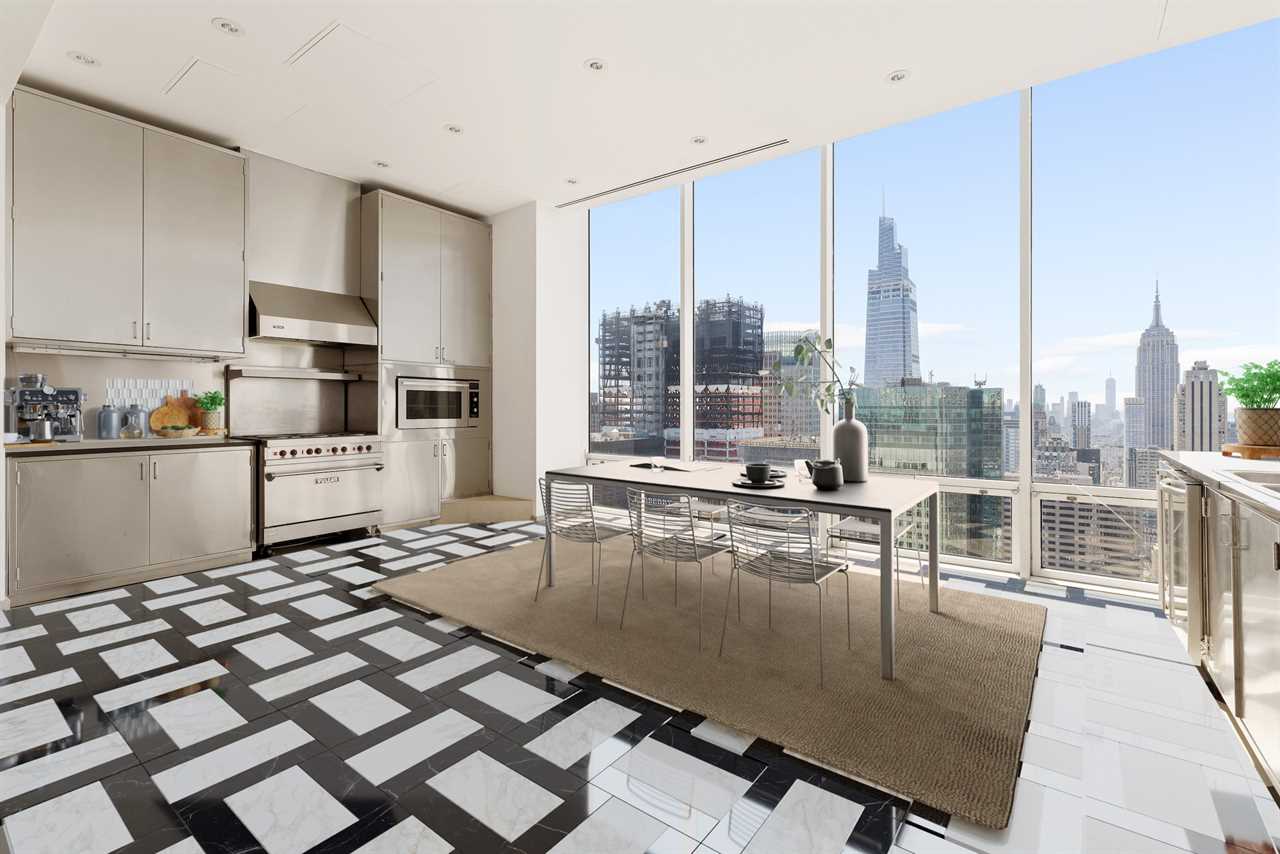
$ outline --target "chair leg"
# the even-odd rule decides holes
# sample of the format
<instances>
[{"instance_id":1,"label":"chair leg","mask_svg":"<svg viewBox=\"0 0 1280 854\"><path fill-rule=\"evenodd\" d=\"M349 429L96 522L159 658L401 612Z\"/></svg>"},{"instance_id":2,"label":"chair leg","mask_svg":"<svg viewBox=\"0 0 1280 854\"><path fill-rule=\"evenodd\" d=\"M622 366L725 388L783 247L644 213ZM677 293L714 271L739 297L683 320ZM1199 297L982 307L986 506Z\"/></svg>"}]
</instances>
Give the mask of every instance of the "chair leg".
<instances>
[{"instance_id":1,"label":"chair leg","mask_svg":"<svg viewBox=\"0 0 1280 854\"><path fill-rule=\"evenodd\" d=\"M599 576L599 570L597 570L597 577L595 585L595 605L594 622L598 622L599 615L600 592L602 585Z\"/></svg>"},{"instance_id":2,"label":"chair leg","mask_svg":"<svg viewBox=\"0 0 1280 854\"><path fill-rule=\"evenodd\" d=\"M641 577L641 590L642 600L646 600L647 598L645 590L645 571L646 567L645 563L645 554L641 551L640 556L642 574Z\"/></svg>"},{"instance_id":3,"label":"chair leg","mask_svg":"<svg viewBox=\"0 0 1280 854\"><path fill-rule=\"evenodd\" d=\"M626 586L624 590L624 599L619 625L621 631L625 620L625 614L630 583L635 560L636 552L633 550L629 564ZM643 565L644 557L641 553L642 574L643 579Z\"/></svg>"},{"instance_id":4,"label":"chair leg","mask_svg":"<svg viewBox=\"0 0 1280 854\"><path fill-rule=\"evenodd\" d=\"M674 605L678 610L679 604L678 598L679 584L679 577L678 573L679 561L674 561L673 564L674 599Z\"/></svg>"},{"instance_id":5,"label":"chair leg","mask_svg":"<svg viewBox=\"0 0 1280 854\"><path fill-rule=\"evenodd\" d=\"M739 579L737 590L737 621L741 624L741 584ZM731 567L731 579L733 572L733 567ZM726 620L727 618L727 602L726 604Z\"/></svg>"},{"instance_id":6,"label":"chair leg","mask_svg":"<svg viewBox=\"0 0 1280 854\"><path fill-rule=\"evenodd\" d=\"M699 609L698 626L699 631L698 644L699 652L701 652L703 647L703 589L704 585L703 580L703 565L700 560L698 563L699 569Z\"/></svg>"},{"instance_id":7,"label":"chair leg","mask_svg":"<svg viewBox=\"0 0 1280 854\"><path fill-rule=\"evenodd\" d=\"M822 585L820 583L816 585L818 589L818 624L819 628L818 651L819 679L819 684L820 690L823 686L823 608Z\"/></svg>"},{"instance_id":8,"label":"chair leg","mask_svg":"<svg viewBox=\"0 0 1280 854\"><path fill-rule=\"evenodd\" d=\"M536 584L535 591L534 601L537 602L541 586L541 580L545 567L549 550L551 546L549 531L544 542L544 549L539 568L539 572Z\"/></svg>"},{"instance_id":9,"label":"chair leg","mask_svg":"<svg viewBox=\"0 0 1280 854\"><path fill-rule=\"evenodd\" d=\"M722 628L722 633L719 648L718 656L722 658L725 637L727 633L727 620L731 595L733 588L734 581L738 574L736 566L731 565L729 583L726 592L726 598ZM740 598L740 578L738 582Z\"/></svg>"},{"instance_id":10,"label":"chair leg","mask_svg":"<svg viewBox=\"0 0 1280 854\"><path fill-rule=\"evenodd\" d=\"M847 649L852 650L851 633L851 581L849 572L846 568L845 574L846 584L847 628Z\"/></svg>"},{"instance_id":11,"label":"chair leg","mask_svg":"<svg viewBox=\"0 0 1280 854\"><path fill-rule=\"evenodd\" d=\"M768 578L768 615L767 626L771 631L772 625L772 579Z\"/></svg>"},{"instance_id":12,"label":"chair leg","mask_svg":"<svg viewBox=\"0 0 1280 854\"><path fill-rule=\"evenodd\" d=\"M896 589L895 593L896 603L896 608L900 609L901 605L900 580L901 580L900 551L895 540L894 554L895 552L895 581Z\"/></svg>"}]
</instances>

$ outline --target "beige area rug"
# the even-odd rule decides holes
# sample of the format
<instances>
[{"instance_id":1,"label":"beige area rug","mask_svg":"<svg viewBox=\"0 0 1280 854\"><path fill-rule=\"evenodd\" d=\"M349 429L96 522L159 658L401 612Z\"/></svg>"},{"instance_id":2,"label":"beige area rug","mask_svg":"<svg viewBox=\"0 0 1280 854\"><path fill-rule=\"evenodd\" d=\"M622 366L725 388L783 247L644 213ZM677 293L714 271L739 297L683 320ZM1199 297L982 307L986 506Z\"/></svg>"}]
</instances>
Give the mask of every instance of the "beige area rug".
<instances>
[{"instance_id":1,"label":"beige area rug","mask_svg":"<svg viewBox=\"0 0 1280 854\"><path fill-rule=\"evenodd\" d=\"M824 593L825 689L817 686L817 593L813 587L773 587L773 631L767 627L766 583L746 576L742 589L742 622L731 605L723 659L716 656L729 575L729 555L717 557L717 572L705 570L704 650L698 652L698 572L695 564L680 565L680 609L675 609L672 564L648 560L645 600L640 597L638 560L623 631L618 625L630 552L630 538L617 537L605 545L599 623L592 622L594 601L587 546L557 542L557 584L532 601L542 542L454 562L430 572L409 574L374 585L401 602L483 630L520 646L564 661L680 708L689 709L757 737L764 738L858 778L988 827L1001 828L1008 822L1046 612L1037 605L955 590L941 590L942 615L928 613L927 594L916 578L903 577L897 629L897 680L885 681L879 675L878 576L853 574L853 651L847 650L844 577L831 578Z\"/></svg>"}]
</instances>

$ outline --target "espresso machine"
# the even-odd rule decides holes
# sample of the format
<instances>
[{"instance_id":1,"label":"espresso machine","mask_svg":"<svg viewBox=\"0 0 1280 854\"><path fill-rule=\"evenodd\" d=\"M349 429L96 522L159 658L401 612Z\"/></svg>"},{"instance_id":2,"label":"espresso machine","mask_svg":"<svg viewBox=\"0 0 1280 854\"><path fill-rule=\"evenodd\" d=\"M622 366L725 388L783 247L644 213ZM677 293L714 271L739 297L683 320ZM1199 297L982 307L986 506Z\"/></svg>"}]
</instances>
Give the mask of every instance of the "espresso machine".
<instances>
[{"instance_id":1,"label":"espresso machine","mask_svg":"<svg viewBox=\"0 0 1280 854\"><path fill-rule=\"evenodd\" d=\"M46 377L41 374L23 374L18 377L18 385L5 390L5 432L15 432L29 441L79 442L83 436L83 407L85 400L84 392L78 388L55 388L46 384Z\"/></svg>"}]
</instances>

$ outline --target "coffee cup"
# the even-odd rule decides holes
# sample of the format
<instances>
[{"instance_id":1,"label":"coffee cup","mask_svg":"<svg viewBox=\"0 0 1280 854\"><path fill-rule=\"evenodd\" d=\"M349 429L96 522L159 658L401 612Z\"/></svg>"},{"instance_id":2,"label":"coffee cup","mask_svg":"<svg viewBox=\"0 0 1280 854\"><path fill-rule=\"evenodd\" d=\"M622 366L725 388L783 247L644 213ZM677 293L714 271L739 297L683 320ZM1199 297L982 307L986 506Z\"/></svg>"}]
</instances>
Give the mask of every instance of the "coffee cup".
<instances>
[{"instance_id":1,"label":"coffee cup","mask_svg":"<svg viewBox=\"0 0 1280 854\"><path fill-rule=\"evenodd\" d=\"M748 463L745 468L748 480L753 483L758 484L764 483L768 480L771 473L771 466L767 463Z\"/></svg>"}]
</instances>

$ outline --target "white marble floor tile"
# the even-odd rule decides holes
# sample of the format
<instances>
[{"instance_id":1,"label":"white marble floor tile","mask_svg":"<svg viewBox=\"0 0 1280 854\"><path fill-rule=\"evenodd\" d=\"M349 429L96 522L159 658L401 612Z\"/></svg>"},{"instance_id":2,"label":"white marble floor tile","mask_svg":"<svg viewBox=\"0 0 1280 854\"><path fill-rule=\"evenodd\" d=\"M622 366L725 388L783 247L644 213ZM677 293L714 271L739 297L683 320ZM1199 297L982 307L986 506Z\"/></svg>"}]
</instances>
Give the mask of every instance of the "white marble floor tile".
<instances>
[{"instance_id":1,"label":"white marble floor tile","mask_svg":"<svg viewBox=\"0 0 1280 854\"><path fill-rule=\"evenodd\" d=\"M1103 701L1094 693L1086 697L1085 716L1086 723L1105 728L1124 731L1139 736L1145 741L1163 742L1170 746L1173 755L1178 755L1177 749L1182 748L1218 756L1226 760L1225 770L1240 771L1235 750L1236 738L1232 732L1216 726L1207 726L1170 718Z\"/></svg>"},{"instance_id":2,"label":"white marble floor tile","mask_svg":"<svg viewBox=\"0 0 1280 854\"><path fill-rule=\"evenodd\" d=\"M345 566L349 566L360 562L360 556L347 555L297 567L296 566L295 571L308 575L313 575Z\"/></svg>"},{"instance_id":3,"label":"white marble floor tile","mask_svg":"<svg viewBox=\"0 0 1280 854\"><path fill-rule=\"evenodd\" d=\"M355 670L365 666L367 662L348 652L343 652L293 669L272 677L253 683L250 687L265 700L272 702Z\"/></svg>"},{"instance_id":4,"label":"white marble floor tile","mask_svg":"<svg viewBox=\"0 0 1280 854\"><path fill-rule=\"evenodd\" d=\"M1043 637L1045 642L1072 646L1081 649L1085 648L1090 627L1087 623L1064 617L1051 612L1047 617Z\"/></svg>"},{"instance_id":5,"label":"white marble floor tile","mask_svg":"<svg viewBox=\"0 0 1280 854\"><path fill-rule=\"evenodd\" d=\"M282 556L282 557L294 564L304 564L319 560L326 557L325 553L311 549L293 552Z\"/></svg>"},{"instance_id":6,"label":"white marble floor tile","mask_svg":"<svg viewBox=\"0 0 1280 854\"><path fill-rule=\"evenodd\" d=\"M427 626L442 633L449 634L463 627L460 624L442 617L425 622Z\"/></svg>"},{"instance_id":7,"label":"white marble floor tile","mask_svg":"<svg viewBox=\"0 0 1280 854\"><path fill-rule=\"evenodd\" d=\"M243 582L258 590L266 590L286 585L292 582L289 577L273 570L266 570L256 573L240 576L238 580Z\"/></svg>"},{"instance_id":8,"label":"white marble floor tile","mask_svg":"<svg viewBox=\"0 0 1280 854\"><path fill-rule=\"evenodd\" d=\"M290 602L290 606L305 614L319 620L326 620L339 615L353 612L357 609L351 605L324 594L314 596Z\"/></svg>"},{"instance_id":9,"label":"white marble floor tile","mask_svg":"<svg viewBox=\"0 0 1280 854\"><path fill-rule=\"evenodd\" d=\"M245 723L245 719L213 690L205 689L153 707L147 710L178 748L185 748L232 729Z\"/></svg>"},{"instance_id":10,"label":"white marble floor tile","mask_svg":"<svg viewBox=\"0 0 1280 854\"><path fill-rule=\"evenodd\" d=\"M450 854L454 847L414 816L410 816L357 850L352 854Z\"/></svg>"},{"instance_id":11,"label":"white marble floor tile","mask_svg":"<svg viewBox=\"0 0 1280 854\"><path fill-rule=\"evenodd\" d=\"M1064 649L1051 645L1047 645L1042 648L1038 661L1038 671L1043 674L1051 674L1056 678L1076 684L1083 684L1086 676L1085 664L1086 656L1082 653Z\"/></svg>"},{"instance_id":12,"label":"white marble floor tile","mask_svg":"<svg viewBox=\"0 0 1280 854\"><path fill-rule=\"evenodd\" d=\"M370 537L330 546L331 550L335 551L344 552L379 544L384 542L380 537Z\"/></svg>"},{"instance_id":13,"label":"white marble floor tile","mask_svg":"<svg viewBox=\"0 0 1280 854\"><path fill-rule=\"evenodd\" d=\"M652 845L668 830L664 824L617 798L610 798L606 803L594 812L551 849L550 854L600 854L605 851L614 854L645 854L650 851Z\"/></svg>"},{"instance_id":14,"label":"white marble floor tile","mask_svg":"<svg viewBox=\"0 0 1280 854\"><path fill-rule=\"evenodd\" d=\"M523 526L518 529L535 537L542 537L546 535L546 530L544 526L540 524L530 525Z\"/></svg>"},{"instance_id":15,"label":"white marble floor tile","mask_svg":"<svg viewBox=\"0 0 1280 854\"><path fill-rule=\"evenodd\" d=\"M481 528L468 526L453 529L449 532L455 536L465 537L469 539L485 538L493 535L491 531Z\"/></svg>"},{"instance_id":16,"label":"white marble floor tile","mask_svg":"<svg viewBox=\"0 0 1280 854\"><path fill-rule=\"evenodd\" d=\"M691 734L703 740L716 745L736 754L743 755L754 741L755 737L731 728L710 719L706 719L691 729Z\"/></svg>"},{"instance_id":17,"label":"white marble floor tile","mask_svg":"<svg viewBox=\"0 0 1280 854\"><path fill-rule=\"evenodd\" d=\"M35 638L47 635L47 630L45 626L41 624L37 624L31 626L0 632L0 646L5 646L10 644ZM0 610L0 614L4 613Z\"/></svg>"},{"instance_id":18,"label":"white marble floor tile","mask_svg":"<svg viewBox=\"0 0 1280 854\"><path fill-rule=\"evenodd\" d=\"M813 854L841 854L863 811L862 805L802 781L795 781L787 791L745 850L749 854L770 854L781 851L804 851Z\"/></svg>"},{"instance_id":19,"label":"white marble floor tile","mask_svg":"<svg viewBox=\"0 0 1280 854\"><path fill-rule=\"evenodd\" d=\"M429 548L448 543L456 542L456 538L446 534L440 534L415 541L409 545L414 549Z\"/></svg>"},{"instance_id":20,"label":"white marble floor tile","mask_svg":"<svg viewBox=\"0 0 1280 854\"><path fill-rule=\"evenodd\" d=\"M404 542L420 539L426 535L422 531L414 529L400 529L392 531L384 531L382 536Z\"/></svg>"},{"instance_id":21,"label":"white marble floor tile","mask_svg":"<svg viewBox=\"0 0 1280 854\"><path fill-rule=\"evenodd\" d=\"M94 698L101 709L109 712L226 674L226 669L216 661L207 661L198 664L172 671L96 694Z\"/></svg>"},{"instance_id":22,"label":"white marble floor tile","mask_svg":"<svg viewBox=\"0 0 1280 854\"><path fill-rule=\"evenodd\" d=\"M1083 854L1181 854L1187 849L1181 849L1135 832L1092 818L1086 818L1083 827Z\"/></svg>"},{"instance_id":23,"label":"white marble floor tile","mask_svg":"<svg viewBox=\"0 0 1280 854\"><path fill-rule=\"evenodd\" d=\"M357 821L356 817L303 770L294 766L227 797L226 804L269 854L302 854Z\"/></svg>"},{"instance_id":24,"label":"white marble floor tile","mask_svg":"<svg viewBox=\"0 0 1280 854\"><path fill-rule=\"evenodd\" d=\"M438 649L440 645L398 626L392 626L361 638L361 642L400 661L405 662Z\"/></svg>"},{"instance_id":25,"label":"white marble floor tile","mask_svg":"<svg viewBox=\"0 0 1280 854\"><path fill-rule=\"evenodd\" d=\"M1076 732L1081 732L1084 721L1085 689L1054 680L1048 676L1042 675L1035 679L1029 719Z\"/></svg>"},{"instance_id":26,"label":"white marble floor tile","mask_svg":"<svg viewBox=\"0 0 1280 854\"><path fill-rule=\"evenodd\" d=\"M6 679L32 671L34 666L25 649L20 646L0 649L0 679Z\"/></svg>"},{"instance_id":27,"label":"white marble floor tile","mask_svg":"<svg viewBox=\"0 0 1280 854\"><path fill-rule=\"evenodd\" d=\"M8 711L0 714L0 757L6 757L71 736L71 731L54 700L45 700Z\"/></svg>"},{"instance_id":28,"label":"white marble floor tile","mask_svg":"<svg viewBox=\"0 0 1280 854\"><path fill-rule=\"evenodd\" d=\"M505 531L529 525L531 520L525 519L523 520L512 520L492 523L488 523L487 527L494 530Z\"/></svg>"},{"instance_id":29,"label":"white marble floor tile","mask_svg":"<svg viewBox=\"0 0 1280 854\"><path fill-rule=\"evenodd\" d=\"M192 836L187 838L173 845L161 850L158 854L207 854L204 850Z\"/></svg>"},{"instance_id":30,"label":"white marble floor tile","mask_svg":"<svg viewBox=\"0 0 1280 854\"><path fill-rule=\"evenodd\" d=\"M397 678L419 691L425 691L498 658L496 654L480 647L471 646L434 660L428 663L399 675Z\"/></svg>"},{"instance_id":31,"label":"white marble floor tile","mask_svg":"<svg viewBox=\"0 0 1280 854\"><path fill-rule=\"evenodd\" d=\"M157 619L146 622L130 624L61 642L55 645L63 655L68 655L120 642L126 640L148 636L169 629L170 625L163 619Z\"/></svg>"},{"instance_id":32,"label":"white marble floor tile","mask_svg":"<svg viewBox=\"0 0 1280 854\"><path fill-rule=\"evenodd\" d=\"M428 552L381 564L380 568L386 571L395 572L442 562L443 558L439 555Z\"/></svg>"},{"instance_id":33,"label":"white marble floor tile","mask_svg":"<svg viewBox=\"0 0 1280 854\"><path fill-rule=\"evenodd\" d=\"M42 616L53 613L58 613L92 605L127 598L131 595L126 588L116 588L110 590L47 602L32 606L30 610L33 616Z\"/></svg>"},{"instance_id":34,"label":"white marble floor tile","mask_svg":"<svg viewBox=\"0 0 1280 854\"><path fill-rule=\"evenodd\" d=\"M204 647L269 629L288 624L288 619L281 615L275 613L240 621L188 636L189 641L199 647Z\"/></svg>"},{"instance_id":35,"label":"white marble floor tile","mask_svg":"<svg viewBox=\"0 0 1280 854\"><path fill-rule=\"evenodd\" d=\"M385 580L386 576L380 573L360 567L353 566L329 572L330 576L356 585L371 584L381 580Z\"/></svg>"},{"instance_id":36,"label":"white marble floor tile","mask_svg":"<svg viewBox=\"0 0 1280 854\"><path fill-rule=\"evenodd\" d=\"M1091 797L1214 838L1223 839L1223 832L1208 784L1201 766L1170 756L1086 734L1084 777L1085 790Z\"/></svg>"},{"instance_id":37,"label":"white marble floor tile","mask_svg":"<svg viewBox=\"0 0 1280 854\"><path fill-rule=\"evenodd\" d=\"M484 753L476 752L427 780L428 785L509 842L517 839L563 802L560 798Z\"/></svg>"},{"instance_id":38,"label":"white marble floor tile","mask_svg":"<svg viewBox=\"0 0 1280 854\"><path fill-rule=\"evenodd\" d=\"M468 557L486 553L484 549L479 548L463 543L452 543L437 547L437 551L444 552L459 557Z\"/></svg>"},{"instance_id":39,"label":"white marble floor tile","mask_svg":"<svg viewBox=\"0 0 1280 854\"><path fill-rule=\"evenodd\" d=\"M164 595L195 587L196 583L185 576L180 575L171 577L144 582L145 586L153 593L159 595Z\"/></svg>"},{"instance_id":40,"label":"white marble floor tile","mask_svg":"<svg viewBox=\"0 0 1280 854\"><path fill-rule=\"evenodd\" d=\"M400 618L400 614L389 609L381 608L321 626L311 630L313 634L324 640L332 640L371 628Z\"/></svg>"},{"instance_id":41,"label":"white marble floor tile","mask_svg":"<svg viewBox=\"0 0 1280 854\"><path fill-rule=\"evenodd\" d=\"M640 717L640 713L600 697L549 728L526 745L527 749L561 768L567 768L611 740L620 731ZM616 758L627 751L625 742L618 741Z\"/></svg>"},{"instance_id":42,"label":"white marble floor tile","mask_svg":"<svg viewBox=\"0 0 1280 854\"><path fill-rule=\"evenodd\" d=\"M295 723L289 720L154 774L151 779L170 803L176 802L256 766L272 760L311 741L311 737Z\"/></svg>"},{"instance_id":43,"label":"white marble floor tile","mask_svg":"<svg viewBox=\"0 0 1280 854\"><path fill-rule=\"evenodd\" d=\"M1222 840L1217 840L1149 816L1140 814L1108 802L1090 797L1084 797L1083 802L1085 822L1097 821L1127 830L1142 837L1155 840L1183 851L1202 852L1223 851ZM1114 854L1130 854L1129 850Z\"/></svg>"},{"instance_id":44,"label":"white marble floor tile","mask_svg":"<svg viewBox=\"0 0 1280 854\"><path fill-rule=\"evenodd\" d=\"M1149 635L1132 635L1119 632L1101 630L1094 627L1088 631L1088 645L1104 647L1182 664L1189 664L1187 650L1180 644L1172 630L1166 626L1167 634Z\"/></svg>"},{"instance_id":45,"label":"white marble floor tile","mask_svg":"<svg viewBox=\"0 0 1280 854\"><path fill-rule=\"evenodd\" d=\"M441 523L428 526L421 529L426 532L433 533L444 531L449 531L458 528L464 527L465 523Z\"/></svg>"},{"instance_id":46,"label":"white marble floor tile","mask_svg":"<svg viewBox=\"0 0 1280 854\"><path fill-rule=\"evenodd\" d=\"M909 824L904 824L899 834L897 844L890 848L890 854L940 854L974 854L973 850Z\"/></svg>"},{"instance_id":47,"label":"white marble floor tile","mask_svg":"<svg viewBox=\"0 0 1280 854\"><path fill-rule=\"evenodd\" d=\"M111 733L0 771L0 801L8 800L125 756L132 756L132 751L119 733Z\"/></svg>"},{"instance_id":48,"label":"white marble floor tile","mask_svg":"<svg viewBox=\"0 0 1280 854\"><path fill-rule=\"evenodd\" d=\"M205 576L211 579L218 579L252 571L280 565L273 559L262 559L254 561L203 572Z\"/></svg>"},{"instance_id":49,"label":"white marble floor tile","mask_svg":"<svg viewBox=\"0 0 1280 854\"><path fill-rule=\"evenodd\" d=\"M348 759L346 763L374 785L379 785L431 757L469 735L482 729L481 725L452 709L446 710L376 744Z\"/></svg>"},{"instance_id":50,"label":"white marble floor tile","mask_svg":"<svg viewBox=\"0 0 1280 854\"><path fill-rule=\"evenodd\" d=\"M77 631L84 632L93 631L129 621L129 617L115 603L109 603L90 608L68 612L66 616Z\"/></svg>"},{"instance_id":51,"label":"white marble floor tile","mask_svg":"<svg viewBox=\"0 0 1280 854\"><path fill-rule=\"evenodd\" d=\"M361 554L383 561L404 557L409 553L404 550L385 545L377 545L370 548L361 549Z\"/></svg>"},{"instance_id":52,"label":"white marble floor tile","mask_svg":"<svg viewBox=\"0 0 1280 854\"><path fill-rule=\"evenodd\" d=\"M6 704L78 684L81 680L75 668L65 668L54 672L8 683L0 687L0 705Z\"/></svg>"},{"instance_id":53,"label":"white marble floor tile","mask_svg":"<svg viewBox=\"0 0 1280 854\"><path fill-rule=\"evenodd\" d=\"M199 603L181 608L180 611L202 626L208 626L245 616L245 612L221 599Z\"/></svg>"},{"instance_id":54,"label":"white marble floor tile","mask_svg":"<svg viewBox=\"0 0 1280 854\"><path fill-rule=\"evenodd\" d=\"M157 598L144 600L144 606L153 611L233 593L232 589L223 583L209 587L191 589Z\"/></svg>"},{"instance_id":55,"label":"white marble floor tile","mask_svg":"<svg viewBox=\"0 0 1280 854\"><path fill-rule=\"evenodd\" d=\"M312 703L356 735L362 735L408 713L409 709L360 680L356 680L310 698Z\"/></svg>"},{"instance_id":56,"label":"white marble floor tile","mask_svg":"<svg viewBox=\"0 0 1280 854\"><path fill-rule=\"evenodd\" d=\"M368 600L387 595L375 589L371 586L367 586L349 591L351 595L363 600Z\"/></svg>"},{"instance_id":57,"label":"white marble floor tile","mask_svg":"<svg viewBox=\"0 0 1280 854\"><path fill-rule=\"evenodd\" d=\"M268 592L250 596L250 601L260 605L268 605L322 592L332 588L328 583L318 580L313 580L304 583L276 589Z\"/></svg>"},{"instance_id":58,"label":"white marble floor tile","mask_svg":"<svg viewBox=\"0 0 1280 854\"><path fill-rule=\"evenodd\" d=\"M1083 771L1083 749L1078 745L1052 739L1036 733L1029 732L1024 735L1021 762L1039 766L1077 780L1081 778Z\"/></svg>"},{"instance_id":59,"label":"white marble floor tile","mask_svg":"<svg viewBox=\"0 0 1280 854\"><path fill-rule=\"evenodd\" d=\"M290 638L278 632L274 632L254 639L235 644L234 649L244 655L262 670L270 670L293 661L306 657L312 654L308 649Z\"/></svg>"},{"instance_id":60,"label":"white marble floor tile","mask_svg":"<svg viewBox=\"0 0 1280 854\"><path fill-rule=\"evenodd\" d=\"M1081 798L1020 778L1015 785L1013 810L1007 828L996 830L978 826L959 818L953 818L947 829L946 838L987 854L1062 854L1081 850L1083 815Z\"/></svg>"},{"instance_id":61,"label":"white marble floor tile","mask_svg":"<svg viewBox=\"0 0 1280 854\"><path fill-rule=\"evenodd\" d=\"M535 671L551 677L563 683L568 684L574 679L585 672L563 661L556 659L549 659L534 666Z\"/></svg>"},{"instance_id":62,"label":"white marble floor tile","mask_svg":"<svg viewBox=\"0 0 1280 854\"><path fill-rule=\"evenodd\" d=\"M493 548L517 542L527 541L528 537L522 534L508 533L488 537L475 541L477 545L489 548Z\"/></svg>"},{"instance_id":63,"label":"white marble floor tile","mask_svg":"<svg viewBox=\"0 0 1280 854\"><path fill-rule=\"evenodd\" d=\"M461 691L519 721L527 723L560 703L563 699L502 672L494 672L463 687Z\"/></svg>"},{"instance_id":64,"label":"white marble floor tile","mask_svg":"<svg viewBox=\"0 0 1280 854\"><path fill-rule=\"evenodd\" d=\"M4 820L4 832L13 854L108 854L132 842L133 838L102 784L96 782L16 813Z\"/></svg>"},{"instance_id":65,"label":"white marble floor tile","mask_svg":"<svg viewBox=\"0 0 1280 854\"><path fill-rule=\"evenodd\" d=\"M98 654L119 679L124 679L142 673L176 664L178 660L155 639L148 639L135 643L103 651Z\"/></svg>"}]
</instances>

